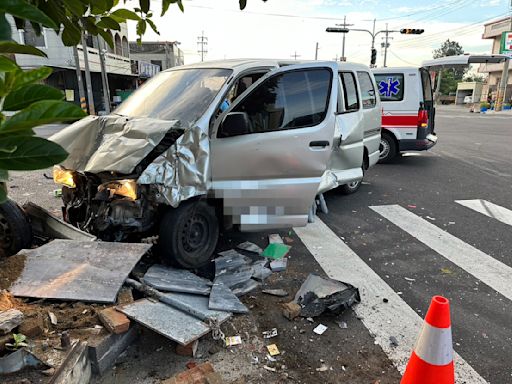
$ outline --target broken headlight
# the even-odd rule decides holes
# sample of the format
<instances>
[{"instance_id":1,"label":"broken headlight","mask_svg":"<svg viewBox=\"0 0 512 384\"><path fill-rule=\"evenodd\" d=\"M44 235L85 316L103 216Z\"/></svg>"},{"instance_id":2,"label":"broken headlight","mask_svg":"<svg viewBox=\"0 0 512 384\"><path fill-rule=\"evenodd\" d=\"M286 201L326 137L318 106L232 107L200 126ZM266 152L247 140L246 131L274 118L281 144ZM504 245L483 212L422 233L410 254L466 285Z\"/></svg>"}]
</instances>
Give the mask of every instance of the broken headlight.
<instances>
[{"instance_id":1,"label":"broken headlight","mask_svg":"<svg viewBox=\"0 0 512 384\"><path fill-rule=\"evenodd\" d=\"M60 184L66 186L70 188L75 188L76 186L75 178L74 177L75 173L60 166L55 166L53 170L53 178L55 183Z\"/></svg>"},{"instance_id":2,"label":"broken headlight","mask_svg":"<svg viewBox=\"0 0 512 384\"><path fill-rule=\"evenodd\" d=\"M98 191L102 191L107 190L112 198L115 195L127 197L133 200L137 200L137 187L136 180L128 179L126 180L121 180L113 181L102 184L98 187Z\"/></svg>"}]
</instances>

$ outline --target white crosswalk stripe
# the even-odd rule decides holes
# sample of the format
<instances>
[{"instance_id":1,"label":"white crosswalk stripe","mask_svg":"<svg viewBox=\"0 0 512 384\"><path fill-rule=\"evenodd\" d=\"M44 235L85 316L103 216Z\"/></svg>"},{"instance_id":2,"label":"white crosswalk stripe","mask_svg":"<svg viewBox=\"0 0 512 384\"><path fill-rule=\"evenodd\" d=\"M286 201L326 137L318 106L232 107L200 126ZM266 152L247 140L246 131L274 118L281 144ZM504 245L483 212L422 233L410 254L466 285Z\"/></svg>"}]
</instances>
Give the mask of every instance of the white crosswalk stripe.
<instances>
[{"instance_id":1,"label":"white crosswalk stripe","mask_svg":"<svg viewBox=\"0 0 512 384\"><path fill-rule=\"evenodd\" d=\"M374 336L376 341L390 358L402 375L424 320L382 279L328 227L317 217L314 222L303 228L294 228L295 232L326 273L332 278L352 284L360 289L362 302L354 307L355 313L362 318L363 323ZM454 358L456 366L456 384L482 384L487 382L459 355L455 353ZM398 346L392 347L389 340L392 335L399 340ZM383 297L389 299L388 303L383 303Z\"/></svg>"},{"instance_id":2,"label":"white crosswalk stripe","mask_svg":"<svg viewBox=\"0 0 512 384\"><path fill-rule=\"evenodd\" d=\"M473 200L456 200L455 202L466 207L506 224L512 226L512 210L502 207L486 200L475 199Z\"/></svg>"},{"instance_id":3,"label":"white crosswalk stripe","mask_svg":"<svg viewBox=\"0 0 512 384\"><path fill-rule=\"evenodd\" d=\"M470 245L418 216L404 208L398 205L387 205L383 206L371 206L370 208L441 255L486 284L510 300L512 300L512 268Z\"/></svg>"}]
</instances>

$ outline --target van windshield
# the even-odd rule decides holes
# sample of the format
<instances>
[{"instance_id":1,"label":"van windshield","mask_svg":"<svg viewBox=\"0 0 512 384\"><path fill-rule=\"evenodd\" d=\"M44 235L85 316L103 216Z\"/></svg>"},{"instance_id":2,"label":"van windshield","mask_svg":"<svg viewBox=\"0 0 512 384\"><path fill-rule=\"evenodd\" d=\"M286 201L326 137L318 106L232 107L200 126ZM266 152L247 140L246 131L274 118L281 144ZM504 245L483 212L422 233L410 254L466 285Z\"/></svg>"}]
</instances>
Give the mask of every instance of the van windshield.
<instances>
[{"instance_id":1,"label":"van windshield","mask_svg":"<svg viewBox=\"0 0 512 384\"><path fill-rule=\"evenodd\" d=\"M199 69L187 69L162 72L147 82L134 93L114 111L115 114L132 117L148 117L163 120L178 120L182 128L190 128L201 117L232 73L231 69L211 69L201 68Z\"/></svg>"}]
</instances>

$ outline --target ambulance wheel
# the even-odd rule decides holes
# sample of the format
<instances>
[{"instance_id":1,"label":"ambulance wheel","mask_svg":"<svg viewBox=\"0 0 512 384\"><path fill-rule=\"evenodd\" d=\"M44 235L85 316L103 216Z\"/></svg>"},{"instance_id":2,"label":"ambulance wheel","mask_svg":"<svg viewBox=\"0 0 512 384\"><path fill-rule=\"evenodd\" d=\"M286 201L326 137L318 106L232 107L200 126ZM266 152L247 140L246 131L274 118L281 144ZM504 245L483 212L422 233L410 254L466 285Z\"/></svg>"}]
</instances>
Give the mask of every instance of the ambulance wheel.
<instances>
[{"instance_id":1,"label":"ambulance wheel","mask_svg":"<svg viewBox=\"0 0 512 384\"><path fill-rule=\"evenodd\" d=\"M165 263L189 269L195 269L204 266L212 259L217 243L219 235L219 223L215 214L215 208L202 201L189 201L181 203L179 207L175 209L169 209L164 215L160 224L159 249L161 257Z\"/></svg>"},{"instance_id":2,"label":"ambulance wheel","mask_svg":"<svg viewBox=\"0 0 512 384\"><path fill-rule=\"evenodd\" d=\"M380 150L379 163L386 163L392 160L397 154L397 145L395 139L391 135L387 133L382 133L381 140L379 150Z\"/></svg>"},{"instance_id":3,"label":"ambulance wheel","mask_svg":"<svg viewBox=\"0 0 512 384\"><path fill-rule=\"evenodd\" d=\"M15 254L22 249L29 248L31 244L32 236L31 227L22 209L12 200L8 200L0 204L0 257L5 256L9 256Z\"/></svg>"}]
</instances>

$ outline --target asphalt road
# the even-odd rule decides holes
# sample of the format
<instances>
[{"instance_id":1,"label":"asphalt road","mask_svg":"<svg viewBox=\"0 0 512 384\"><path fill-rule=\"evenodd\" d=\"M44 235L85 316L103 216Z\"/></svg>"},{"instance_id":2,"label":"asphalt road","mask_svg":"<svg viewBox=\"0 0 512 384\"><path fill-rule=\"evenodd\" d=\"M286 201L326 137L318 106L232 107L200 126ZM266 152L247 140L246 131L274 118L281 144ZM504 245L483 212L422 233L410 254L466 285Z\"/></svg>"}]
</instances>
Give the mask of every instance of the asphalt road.
<instances>
[{"instance_id":1,"label":"asphalt road","mask_svg":"<svg viewBox=\"0 0 512 384\"><path fill-rule=\"evenodd\" d=\"M486 203L488 216L454 201L481 199L512 210L512 115L474 115L462 110L440 109L437 115L436 131L439 138L438 144L431 151L402 156L391 164L379 165L369 171L365 178L366 182L356 194L345 197L333 190L325 196L330 213L319 217L368 266L411 308L423 317L433 295L440 294L450 299L451 303L454 349L483 379L494 384L512 383L512 326L511 278L512 256L512 211L502 210ZM350 265L344 264L347 279L351 276ZM377 281L368 277L368 286Z\"/></svg>"}]
</instances>

